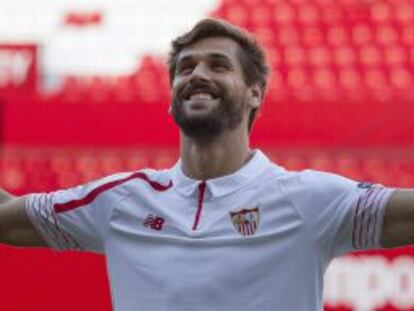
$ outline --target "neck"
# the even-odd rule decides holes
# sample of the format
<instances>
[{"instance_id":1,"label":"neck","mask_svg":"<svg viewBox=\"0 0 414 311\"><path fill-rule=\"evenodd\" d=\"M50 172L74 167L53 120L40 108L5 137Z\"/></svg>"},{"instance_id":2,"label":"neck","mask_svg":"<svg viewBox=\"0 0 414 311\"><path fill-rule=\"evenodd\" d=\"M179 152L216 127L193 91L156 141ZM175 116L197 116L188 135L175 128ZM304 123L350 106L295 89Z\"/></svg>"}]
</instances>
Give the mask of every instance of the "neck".
<instances>
[{"instance_id":1,"label":"neck","mask_svg":"<svg viewBox=\"0 0 414 311\"><path fill-rule=\"evenodd\" d=\"M216 139L210 142L199 142L186 136L181 132L181 154L182 166L184 174L193 179L204 180L231 174L243 166L249 159L251 155L251 151L249 145L248 134L237 130L223 133Z\"/></svg>"}]
</instances>

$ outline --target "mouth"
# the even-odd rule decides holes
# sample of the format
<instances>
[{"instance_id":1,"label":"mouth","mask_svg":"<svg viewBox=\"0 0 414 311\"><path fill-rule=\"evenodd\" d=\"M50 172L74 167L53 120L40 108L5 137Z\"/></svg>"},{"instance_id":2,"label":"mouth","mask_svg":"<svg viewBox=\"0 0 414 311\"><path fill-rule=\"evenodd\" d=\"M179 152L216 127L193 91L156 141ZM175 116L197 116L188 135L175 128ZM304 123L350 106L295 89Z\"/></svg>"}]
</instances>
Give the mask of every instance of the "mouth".
<instances>
[{"instance_id":1,"label":"mouth","mask_svg":"<svg viewBox=\"0 0 414 311\"><path fill-rule=\"evenodd\" d=\"M218 94L217 93L210 89L204 88L195 88L185 93L184 98L186 100L198 100L202 101L207 100L215 100L219 98Z\"/></svg>"}]
</instances>

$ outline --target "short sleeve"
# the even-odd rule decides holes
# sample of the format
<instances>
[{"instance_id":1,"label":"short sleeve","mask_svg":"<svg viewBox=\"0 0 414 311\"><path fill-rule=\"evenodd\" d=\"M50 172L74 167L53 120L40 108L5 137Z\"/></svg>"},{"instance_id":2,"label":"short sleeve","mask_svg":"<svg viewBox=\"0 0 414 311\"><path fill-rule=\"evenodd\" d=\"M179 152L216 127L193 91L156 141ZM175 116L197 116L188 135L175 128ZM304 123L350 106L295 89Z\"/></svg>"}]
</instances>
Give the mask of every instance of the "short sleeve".
<instances>
[{"instance_id":1,"label":"short sleeve","mask_svg":"<svg viewBox=\"0 0 414 311\"><path fill-rule=\"evenodd\" d=\"M307 170L297 174L286 186L291 201L311 231L310 234L315 237L327 257L333 257L357 250L364 250L380 248L380 244L385 208L394 189L375 184L357 182L335 174Z\"/></svg>"},{"instance_id":2,"label":"short sleeve","mask_svg":"<svg viewBox=\"0 0 414 311\"><path fill-rule=\"evenodd\" d=\"M43 238L46 243L53 248L59 250L82 250L102 253L109 219L113 204L119 201L122 194L115 186L128 179L129 173L121 173L106 177L96 181L87 184L64 190L60 190L55 192L28 194L26 200L26 211L30 219Z\"/></svg>"}]
</instances>

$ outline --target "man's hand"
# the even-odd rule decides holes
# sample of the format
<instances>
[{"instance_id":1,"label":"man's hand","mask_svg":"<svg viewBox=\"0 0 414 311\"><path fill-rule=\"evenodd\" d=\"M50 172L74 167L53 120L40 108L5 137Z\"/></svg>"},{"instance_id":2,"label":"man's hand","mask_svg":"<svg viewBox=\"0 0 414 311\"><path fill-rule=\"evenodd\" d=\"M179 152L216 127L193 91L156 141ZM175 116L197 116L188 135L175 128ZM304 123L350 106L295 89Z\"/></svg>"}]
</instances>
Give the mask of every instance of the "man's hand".
<instances>
[{"instance_id":1,"label":"man's hand","mask_svg":"<svg viewBox=\"0 0 414 311\"><path fill-rule=\"evenodd\" d=\"M389 248L414 244L414 190L396 190L392 195L385 210L385 214L382 237L382 241L381 242L384 247Z\"/></svg>"},{"instance_id":2,"label":"man's hand","mask_svg":"<svg viewBox=\"0 0 414 311\"><path fill-rule=\"evenodd\" d=\"M36 230L27 215L25 208L25 197L14 197L0 188L0 243L3 243L16 246L46 246L46 243L42 240L40 235Z\"/></svg>"}]
</instances>

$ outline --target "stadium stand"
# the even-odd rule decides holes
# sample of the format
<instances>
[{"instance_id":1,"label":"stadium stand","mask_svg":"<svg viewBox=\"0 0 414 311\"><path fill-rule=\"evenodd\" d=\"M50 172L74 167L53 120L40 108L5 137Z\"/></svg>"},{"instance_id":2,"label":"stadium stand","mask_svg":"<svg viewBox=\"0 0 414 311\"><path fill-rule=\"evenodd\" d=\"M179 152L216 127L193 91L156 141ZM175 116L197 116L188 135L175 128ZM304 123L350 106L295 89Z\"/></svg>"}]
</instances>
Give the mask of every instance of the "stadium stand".
<instances>
[{"instance_id":1,"label":"stadium stand","mask_svg":"<svg viewBox=\"0 0 414 311\"><path fill-rule=\"evenodd\" d=\"M341 100L348 89L353 87L351 81L360 86L357 101L383 101L390 98L401 97L401 90L409 90L413 88L414 78L414 49L413 2L400 0L394 2L382 1L308 1L299 2L285 0L277 1L247 1L222 1L212 15L227 19L252 31L265 46L274 72L280 72L280 77L270 89L287 88L286 96L277 96L270 92L268 101L272 103L285 101L291 97L299 101L320 101L320 94L330 102ZM127 75L140 86L133 85L130 91L140 94L146 94L144 100L168 101L164 59L148 55ZM111 77L116 80L118 76L90 76L85 86L85 75L71 75L62 78L63 84L53 91L65 102L73 102L80 87L95 93L97 89L101 95L94 99L98 101L112 100L112 94L121 92L118 88L124 89L124 85L97 82ZM105 21L105 14L98 11L89 10L85 12L70 11L65 14L63 22L72 25L92 25L97 27ZM162 81L157 90L164 90L155 98L150 98L155 81ZM71 36L76 36L76 32L63 38L62 45L66 40L69 45ZM86 26L86 30L77 30L79 34L90 31ZM50 40L53 47L55 39ZM356 99L351 95L349 100ZM43 45L48 46L47 40ZM92 35L87 39L93 39Z\"/></svg>"},{"instance_id":2,"label":"stadium stand","mask_svg":"<svg viewBox=\"0 0 414 311\"><path fill-rule=\"evenodd\" d=\"M103 176L122 171L131 171L144 167L151 167L161 169L173 165L177 157L177 150L170 148L127 149L72 149L51 147L45 148L14 147L1 150L0 155L0 184L14 193L26 193L30 191L41 191L67 188L81 183L85 183ZM380 151L382 150L358 151L318 150L314 149L270 149L266 151L274 161L289 169L298 170L309 168L338 173L356 180L373 180L385 184L392 184L399 187L410 187L414 182L414 154L408 154L406 150Z\"/></svg>"}]
</instances>

